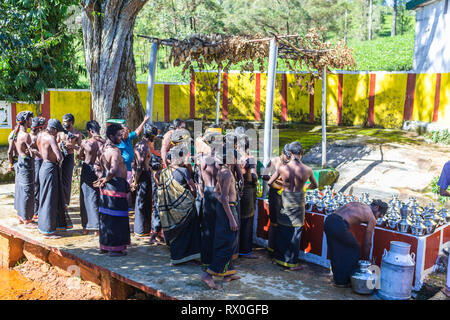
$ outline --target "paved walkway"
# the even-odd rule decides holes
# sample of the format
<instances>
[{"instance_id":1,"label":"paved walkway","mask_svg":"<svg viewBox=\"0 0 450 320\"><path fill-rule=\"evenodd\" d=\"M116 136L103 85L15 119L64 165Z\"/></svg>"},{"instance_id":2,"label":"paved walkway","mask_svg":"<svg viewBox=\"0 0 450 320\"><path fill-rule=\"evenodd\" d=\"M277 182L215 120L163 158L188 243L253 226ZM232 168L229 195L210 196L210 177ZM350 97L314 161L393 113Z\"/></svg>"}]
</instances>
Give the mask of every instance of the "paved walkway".
<instances>
[{"instance_id":1,"label":"paved walkway","mask_svg":"<svg viewBox=\"0 0 450 320\"><path fill-rule=\"evenodd\" d=\"M331 275L328 269L304 262L304 269L300 271L287 271L283 267L272 264L266 251L262 248L255 250L260 259L255 260L237 259L236 266L241 280L224 283L218 277L217 282L224 287L217 291L209 289L201 280L202 271L198 265L191 263L178 266L170 266L169 252L167 246L150 246L148 241L132 237L132 244L128 250L128 255L124 257L109 257L98 253L98 238L91 235L82 235L77 196L72 197L70 213L74 228L65 233L65 237L58 239L44 239L37 230L26 229L18 223L13 205L14 199L14 184L0 185L0 227L9 229L47 247L52 247L75 256L88 262L109 270L143 287L158 291L170 297L178 299L208 299L216 300L220 299L241 300L247 299L282 300L311 299L315 300L344 299L356 300L365 299L376 299L372 296L362 296L354 293L349 289L336 288L331 285Z\"/></svg>"}]
</instances>

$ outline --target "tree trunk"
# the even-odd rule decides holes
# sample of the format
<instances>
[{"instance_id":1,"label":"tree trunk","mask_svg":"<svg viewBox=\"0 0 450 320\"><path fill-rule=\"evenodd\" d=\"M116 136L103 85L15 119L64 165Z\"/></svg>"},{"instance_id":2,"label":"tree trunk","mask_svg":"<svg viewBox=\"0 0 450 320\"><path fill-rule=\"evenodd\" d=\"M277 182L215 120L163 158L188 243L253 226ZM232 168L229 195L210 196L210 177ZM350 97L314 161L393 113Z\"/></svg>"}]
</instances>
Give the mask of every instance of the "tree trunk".
<instances>
[{"instance_id":1,"label":"tree trunk","mask_svg":"<svg viewBox=\"0 0 450 320\"><path fill-rule=\"evenodd\" d=\"M137 88L135 64L133 52L133 28L137 14L148 0L106 0L102 1L86 0L81 2L83 6L82 23L86 65L89 75L92 106L94 119L98 121L102 128L103 135L106 129L106 120L110 118L124 118L132 130L141 122L144 116L144 112Z\"/></svg>"},{"instance_id":2,"label":"tree trunk","mask_svg":"<svg viewBox=\"0 0 450 320\"><path fill-rule=\"evenodd\" d=\"M392 23L391 36L395 36L396 34L396 30L397 12L397 0L394 0L393 14Z\"/></svg>"}]
</instances>

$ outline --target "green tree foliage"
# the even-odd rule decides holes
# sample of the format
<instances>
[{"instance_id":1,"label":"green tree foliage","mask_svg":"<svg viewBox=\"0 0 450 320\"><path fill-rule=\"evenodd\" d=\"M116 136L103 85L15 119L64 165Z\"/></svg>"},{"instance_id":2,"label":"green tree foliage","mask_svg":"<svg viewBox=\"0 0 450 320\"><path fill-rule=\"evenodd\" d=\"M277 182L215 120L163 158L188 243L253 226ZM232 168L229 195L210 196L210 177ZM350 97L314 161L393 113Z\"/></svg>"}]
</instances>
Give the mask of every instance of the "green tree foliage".
<instances>
[{"instance_id":1,"label":"green tree foliage","mask_svg":"<svg viewBox=\"0 0 450 320\"><path fill-rule=\"evenodd\" d=\"M0 8L0 100L15 101L27 101L32 102L40 100L41 92L50 87L60 88L73 86L78 80L78 71L73 63L75 54L73 43L75 35L67 33L64 22L68 15L68 8L76 3L76 0L1 0Z\"/></svg>"}]
</instances>

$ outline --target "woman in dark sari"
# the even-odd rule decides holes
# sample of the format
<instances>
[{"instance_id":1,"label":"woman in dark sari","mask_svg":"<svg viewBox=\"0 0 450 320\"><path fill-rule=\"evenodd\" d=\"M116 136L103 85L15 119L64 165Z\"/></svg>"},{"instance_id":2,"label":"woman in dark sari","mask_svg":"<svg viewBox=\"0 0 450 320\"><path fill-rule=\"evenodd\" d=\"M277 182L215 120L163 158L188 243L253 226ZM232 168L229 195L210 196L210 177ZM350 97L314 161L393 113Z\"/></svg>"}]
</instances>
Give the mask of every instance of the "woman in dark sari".
<instances>
[{"instance_id":1,"label":"woman in dark sari","mask_svg":"<svg viewBox=\"0 0 450 320\"><path fill-rule=\"evenodd\" d=\"M170 248L171 262L172 265L180 264L192 260L200 259L200 230L198 218L195 207L196 188L189 170L184 165L189 154L186 145L172 147L167 156L167 163L170 163L169 167L161 171L158 189L158 207L165 239Z\"/></svg>"}]
</instances>

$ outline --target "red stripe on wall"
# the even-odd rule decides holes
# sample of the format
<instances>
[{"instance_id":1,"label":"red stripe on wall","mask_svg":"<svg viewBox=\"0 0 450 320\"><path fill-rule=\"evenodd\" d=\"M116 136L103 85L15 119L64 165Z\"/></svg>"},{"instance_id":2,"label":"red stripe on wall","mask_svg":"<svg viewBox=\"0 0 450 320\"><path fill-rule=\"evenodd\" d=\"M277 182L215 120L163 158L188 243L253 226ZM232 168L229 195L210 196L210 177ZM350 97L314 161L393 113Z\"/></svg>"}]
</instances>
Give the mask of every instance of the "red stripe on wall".
<instances>
[{"instance_id":1,"label":"red stripe on wall","mask_svg":"<svg viewBox=\"0 0 450 320\"><path fill-rule=\"evenodd\" d=\"M413 112L413 106L415 90L416 74L408 74L407 79L407 83L405 100L404 109L404 120L411 120Z\"/></svg>"},{"instance_id":2,"label":"red stripe on wall","mask_svg":"<svg viewBox=\"0 0 450 320\"><path fill-rule=\"evenodd\" d=\"M170 120L170 85L165 84L164 87L164 120L165 122L169 122Z\"/></svg>"},{"instance_id":3,"label":"red stripe on wall","mask_svg":"<svg viewBox=\"0 0 450 320\"><path fill-rule=\"evenodd\" d=\"M438 120L438 116L440 97L440 91L441 79L441 75L439 72L436 76L436 80L435 97L434 105L433 122L437 122Z\"/></svg>"},{"instance_id":4,"label":"red stripe on wall","mask_svg":"<svg viewBox=\"0 0 450 320\"><path fill-rule=\"evenodd\" d=\"M42 116L48 121L50 118L50 92L46 92L48 93L44 93L44 99L43 103L41 107Z\"/></svg>"},{"instance_id":5,"label":"red stripe on wall","mask_svg":"<svg viewBox=\"0 0 450 320\"><path fill-rule=\"evenodd\" d=\"M94 117L92 105L92 95L90 95L90 119L91 121L94 120Z\"/></svg>"},{"instance_id":6,"label":"red stripe on wall","mask_svg":"<svg viewBox=\"0 0 450 320\"><path fill-rule=\"evenodd\" d=\"M309 97L309 105L310 109L309 116L309 121L310 123L314 123L314 94L310 94Z\"/></svg>"},{"instance_id":7,"label":"red stripe on wall","mask_svg":"<svg viewBox=\"0 0 450 320\"><path fill-rule=\"evenodd\" d=\"M375 92L376 78L376 74L370 74L369 94L369 99L368 118L368 126L370 127L374 126L374 108Z\"/></svg>"},{"instance_id":8,"label":"red stripe on wall","mask_svg":"<svg viewBox=\"0 0 450 320\"><path fill-rule=\"evenodd\" d=\"M342 120L342 104L343 99L342 95L343 89L343 74L339 74L338 89L338 96L337 115L337 123L339 126Z\"/></svg>"},{"instance_id":9,"label":"red stripe on wall","mask_svg":"<svg viewBox=\"0 0 450 320\"><path fill-rule=\"evenodd\" d=\"M261 75L260 73L256 73L255 86L255 120L258 121L260 120L260 99L261 79Z\"/></svg>"},{"instance_id":10,"label":"red stripe on wall","mask_svg":"<svg viewBox=\"0 0 450 320\"><path fill-rule=\"evenodd\" d=\"M287 121L287 78L286 74L282 74L281 91L281 121Z\"/></svg>"},{"instance_id":11,"label":"red stripe on wall","mask_svg":"<svg viewBox=\"0 0 450 320\"><path fill-rule=\"evenodd\" d=\"M195 118L195 73L191 73L190 92L190 117L191 119Z\"/></svg>"},{"instance_id":12,"label":"red stripe on wall","mask_svg":"<svg viewBox=\"0 0 450 320\"><path fill-rule=\"evenodd\" d=\"M228 120L228 75L227 73L223 73L223 81L222 85L223 89L222 106L222 120L224 121Z\"/></svg>"},{"instance_id":13,"label":"red stripe on wall","mask_svg":"<svg viewBox=\"0 0 450 320\"><path fill-rule=\"evenodd\" d=\"M11 103L11 112L12 128L14 129L16 125L16 118L17 114L16 103Z\"/></svg>"}]
</instances>

